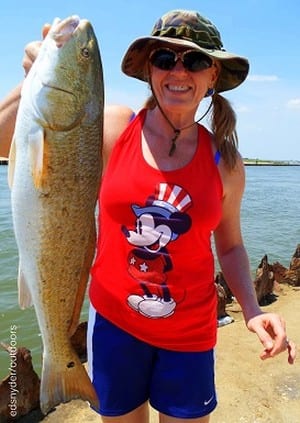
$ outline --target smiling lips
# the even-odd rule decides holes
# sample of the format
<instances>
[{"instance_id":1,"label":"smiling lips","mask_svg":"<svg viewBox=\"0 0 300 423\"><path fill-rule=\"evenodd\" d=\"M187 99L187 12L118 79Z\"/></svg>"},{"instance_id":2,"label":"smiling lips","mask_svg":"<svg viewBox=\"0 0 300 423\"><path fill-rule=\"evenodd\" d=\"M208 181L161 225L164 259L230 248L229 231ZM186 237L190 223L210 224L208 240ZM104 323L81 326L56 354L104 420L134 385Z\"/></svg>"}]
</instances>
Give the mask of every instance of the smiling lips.
<instances>
[{"instance_id":1,"label":"smiling lips","mask_svg":"<svg viewBox=\"0 0 300 423\"><path fill-rule=\"evenodd\" d=\"M190 90L190 87L185 85L175 85L167 84L166 86L169 91L176 92L186 92Z\"/></svg>"}]
</instances>

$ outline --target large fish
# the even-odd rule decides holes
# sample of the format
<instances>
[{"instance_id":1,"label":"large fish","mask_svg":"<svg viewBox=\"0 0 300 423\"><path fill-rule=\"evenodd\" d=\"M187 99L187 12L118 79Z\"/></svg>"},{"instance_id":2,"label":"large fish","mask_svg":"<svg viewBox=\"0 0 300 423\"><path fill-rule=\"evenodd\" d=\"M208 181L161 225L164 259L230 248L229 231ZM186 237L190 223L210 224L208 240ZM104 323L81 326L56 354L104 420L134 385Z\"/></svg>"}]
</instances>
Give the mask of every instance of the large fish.
<instances>
[{"instance_id":1,"label":"large fish","mask_svg":"<svg viewBox=\"0 0 300 423\"><path fill-rule=\"evenodd\" d=\"M88 376L71 345L70 338L78 323L95 249L95 208L102 166L101 156L103 113L103 82L101 61L97 41L91 23L73 16L63 20L55 19L49 33L43 42L37 58L24 82L10 155L9 172L9 182L11 192L13 223L19 255L19 301L22 308L34 304L43 344L43 357L40 398L41 408L44 414L60 403L76 398L89 401L94 407L98 407L98 399Z\"/></svg>"}]
</instances>

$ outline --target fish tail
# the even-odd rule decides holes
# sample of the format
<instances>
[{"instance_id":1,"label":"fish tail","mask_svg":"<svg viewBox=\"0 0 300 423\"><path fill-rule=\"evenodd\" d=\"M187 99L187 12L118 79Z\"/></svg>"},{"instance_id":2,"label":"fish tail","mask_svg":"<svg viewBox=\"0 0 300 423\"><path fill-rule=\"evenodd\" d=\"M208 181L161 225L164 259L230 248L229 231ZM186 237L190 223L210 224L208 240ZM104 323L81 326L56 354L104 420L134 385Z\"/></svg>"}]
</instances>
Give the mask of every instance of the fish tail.
<instances>
[{"instance_id":1,"label":"fish tail","mask_svg":"<svg viewBox=\"0 0 300 423\"><path fill-rule=\"evenodd\" d=\"M65 403L74 399L81 399L89 402L92 407L99 410L99 401L97 395L89 377L84 367L78 358L78 357L73 354L72 358L66 364L64 369L61 369L54 361L54 363L44 360L41 380L40 395L40 407L43 414L45 415L53 408L61 403Z\"/></svg>"}]
</instances>

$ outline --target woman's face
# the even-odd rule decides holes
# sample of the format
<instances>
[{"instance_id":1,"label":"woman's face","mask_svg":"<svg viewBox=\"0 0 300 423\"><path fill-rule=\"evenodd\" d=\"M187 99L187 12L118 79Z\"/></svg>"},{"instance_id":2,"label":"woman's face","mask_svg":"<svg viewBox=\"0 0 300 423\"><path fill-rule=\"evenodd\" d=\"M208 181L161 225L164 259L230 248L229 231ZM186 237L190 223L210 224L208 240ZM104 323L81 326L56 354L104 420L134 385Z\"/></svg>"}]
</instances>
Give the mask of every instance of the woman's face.
<instances>
[{"instance_id":1,"label":"woman's face","mask_svg":"<svg viewBox=\"0 0 300 423\"><path fill-rule=\"evenodd\" d=\"M214 87L219 72L218 64L213 62L208 64L205 62L201 68L201 59L199 66L195 65L201 70L193 70L193 55L184 57L185 50L181 49L172 49L171 51L178 53L177 61L170 70L167 62L164 70L157 66L155 60L151 60L151 54L149 63L152 87L161 106L170 111L183 113L188 111L195 112L200 102L206 94L208 89ZM183 65L186 61L188 69Z\"/></svg>"}]
</instances>

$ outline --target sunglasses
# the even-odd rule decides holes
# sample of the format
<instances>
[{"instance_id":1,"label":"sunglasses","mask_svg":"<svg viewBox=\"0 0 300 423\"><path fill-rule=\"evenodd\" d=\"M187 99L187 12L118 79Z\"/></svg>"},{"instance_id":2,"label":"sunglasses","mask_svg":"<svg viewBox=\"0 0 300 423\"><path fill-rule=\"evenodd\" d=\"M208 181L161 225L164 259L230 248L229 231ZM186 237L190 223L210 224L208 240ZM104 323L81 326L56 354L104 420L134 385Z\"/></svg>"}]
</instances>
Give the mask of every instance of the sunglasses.
<instances>
[{"instance_id":1,"label":"sunglasses","mask_svg":"<svg viewBox=\"0 0 300 423\"><path fill-rule=\"evenodd\" d=\"M210 68L213 64L213 60L208 56L198 51L192 50L188 50L181 52L176 52L170 49L166 48L161 48L152 51L149 59L151 64L157 68L162 70L169 71L173 69L176 65L177 61L180 59L184 67L187 71L194 72L201 71Z\"/></svg>"}]
</instances>

